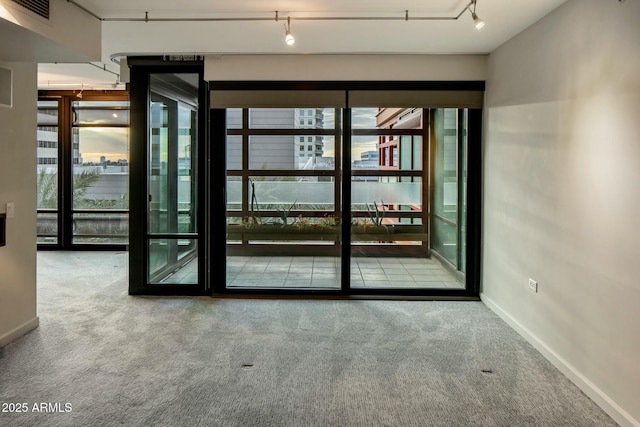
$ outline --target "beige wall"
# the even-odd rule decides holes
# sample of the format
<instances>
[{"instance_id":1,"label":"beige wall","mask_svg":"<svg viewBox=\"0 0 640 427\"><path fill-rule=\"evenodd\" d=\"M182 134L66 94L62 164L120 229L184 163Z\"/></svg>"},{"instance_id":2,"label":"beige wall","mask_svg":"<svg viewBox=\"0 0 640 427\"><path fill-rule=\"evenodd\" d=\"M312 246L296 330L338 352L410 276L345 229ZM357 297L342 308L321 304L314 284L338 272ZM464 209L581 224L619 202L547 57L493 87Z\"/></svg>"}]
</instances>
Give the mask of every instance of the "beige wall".
<instances>
[{"instance_id":1,"label":"beige wall","mask_svg":"<svg viewBox=\"0 0 640 427\"><path fill-rule=\"evenodd\" d=\"M289 81L304 80L319 81L362 80L370 81L453 80L484 80L486 75L486 55L218 55L205 58L205 80L211 81L220 80L236 80Z\"/></svg>"},{"instance_id":2,"label":"beige wall","mask_svg":"<svg viewBox=\"0 0 640 427\"><path fill-rule=\"evenodd\" d=\"M638 269L640 250L640 119L640 2L634 1L571 0L491 54L488 60L484 139L483 300L526 337L622 425L640 425L640 284ZM539 281L539 293L528 290L528 277Z\"/></svg>"},{"instance_id":3,"label":"beige wall","mask_svg":"<svg viewBox=\"0 0 640 427\"><path fill-rule=\"evenodd\" d=\"M37 67L36 63L6 63L0 62L0 66L13 69L13 108L0 107L0 212L6 212L6 203L11 202L15 204L15 217L7 220L6 246L0 248L0 347L39 325L36 310L36 199L35 195L36 177L36 131Z\"/></svg>"},{"instance_id":4,"label":"beige wall","mask_svg":"<svg viewBox=\"0 0 640 427\"><path fill-rule=\"evenodd\" d=\"M35 60L39 62L50 61L68 62L101 60L102 38L101 21L89 15L65 0L51 0L50 5L50 14L48 20L41 17L29 11L10 0L0 0L0 32L6 41L0 48L3 60L15 60L20 57L24 60ZM26 30L11 29L11 24Z\"/></svg>"}]
</instances>

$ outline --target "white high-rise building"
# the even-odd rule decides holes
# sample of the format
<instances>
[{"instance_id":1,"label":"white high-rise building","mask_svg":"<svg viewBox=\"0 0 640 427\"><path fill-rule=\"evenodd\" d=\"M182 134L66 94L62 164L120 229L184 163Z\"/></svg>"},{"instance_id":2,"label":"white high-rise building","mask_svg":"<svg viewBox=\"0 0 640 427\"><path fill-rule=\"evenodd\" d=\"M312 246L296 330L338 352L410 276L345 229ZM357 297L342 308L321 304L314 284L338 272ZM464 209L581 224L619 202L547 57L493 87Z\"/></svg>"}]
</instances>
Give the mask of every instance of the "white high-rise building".
<instances>
[{"instance_id":1,"label":"white high-rise building","mask_svg":"<svg viewBox=\"0 0 640 427\"><path fill-rule=\"evenodd\" d=\"M276 169L289 170L304 169L316 164L317 159L322 158L324 145L322 136L306 135L303 130L299 135L250 135L249 140L249 169ZM324 124L323 109L307 108L302 109L294 108L258 108L249 110L249 129L322 129ZM240 169L242 160L242 137L235 135L229 135L227 146L227 169ZM242 121L242 109L227 109L227 125L229 129L237 129L241 127Z\"/></svg>"},{"instance_id":2,"label":"white high-rise building","mask_svg":"<svg viewBox=\"0 0 640 427\"><path fill-rule=\"evenodd\" d=\"M323 145L322 136L306 136L302 135L295 137L294 145L295 155L294 153L296 169L303 169L307 167L315 165L317 159L323 157ZM322 109L310 109L295 109L294 127L300 129L318 129L323 128L323 113Z\"/></svg>"}]
</instances>

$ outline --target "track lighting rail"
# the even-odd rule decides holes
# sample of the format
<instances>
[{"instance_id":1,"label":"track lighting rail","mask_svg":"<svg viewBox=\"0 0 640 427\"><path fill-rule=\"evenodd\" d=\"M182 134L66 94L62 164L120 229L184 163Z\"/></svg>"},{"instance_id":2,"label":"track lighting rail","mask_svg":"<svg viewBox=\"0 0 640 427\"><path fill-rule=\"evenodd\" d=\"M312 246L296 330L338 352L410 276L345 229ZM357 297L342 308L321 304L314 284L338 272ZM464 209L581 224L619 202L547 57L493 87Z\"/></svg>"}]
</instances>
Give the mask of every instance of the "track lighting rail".
<instances>
[{"instance_id":1,"label":"track lighting rail","mask_svg":"<svg viewBox=\"0 0 640 427\"><path fill-rule=\"evenodd\" d=\"M289 21L453 21L457 20L468 10L475 14L475 10L476 0L472 0L456 16L418 16L410 15L410 10L405 10L404 13L393 16L312 16L303 17L288 16ZM104 22L209 22L235 22L258 21L273 21L274 17L269 16L243 17L195 17L173 18L158 18L150 17L148 10L143 17L103 18L81 5L75 0L67 0L67 2L79 8L90 15ZM280 21L279 12L275 10L275 21Z\"/></svg>"}]
</instances>

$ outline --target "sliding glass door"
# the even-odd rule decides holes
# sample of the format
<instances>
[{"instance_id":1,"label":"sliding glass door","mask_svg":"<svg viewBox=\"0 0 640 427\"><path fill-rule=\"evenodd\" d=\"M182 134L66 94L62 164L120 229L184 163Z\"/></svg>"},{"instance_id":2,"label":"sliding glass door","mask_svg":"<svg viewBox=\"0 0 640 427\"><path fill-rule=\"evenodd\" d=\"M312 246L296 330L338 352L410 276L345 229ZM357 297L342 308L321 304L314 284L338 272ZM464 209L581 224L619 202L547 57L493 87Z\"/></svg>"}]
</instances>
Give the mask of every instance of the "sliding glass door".
<instances>
[{"instance_id":1,"label":"sliding glass door","mask_svg":"<svg viewBox=\"0 0 640 427\"><path fill-rule=\"evenodd\" d=\"M410 95L411 104L402 102L406 94L391 91L352 93L348 91L330 91L337 102L327 105L313 100L329 98L320 90L259 90L212 90L211 127L214 169L221 168L223 172L214 172L211 195L216 200L220 191L224 203L212 205L213 245L225 254L224 260L213 264L224 271L224 280L213 290L222 293L298 293L468 296L477 292L464 275L467 250L467 181L468 109L433 109L429 91ZM479 126L474 133L474 143L479 146ZM474 117L479 117L479 109L474 109ZM450 133L456 142L451 146Z\"/></svg>"},{"instance_id":2,"label":"sliding glass door","mask_svg":"<svg viewBox=\"0 0 640 427\"><path fill-rule=\"evenodd\" d=\"M37 228L39 249L80 249L123 250L128 242L129 220L129 98L127 93L122 91L86 91L81 92L63 91L40 91L38 105L37 149L37 169L38 217Z\"/></svg>"},{"instance_id":3,"label":"sliding glass door","mask_svg":"<svg viewBox=\"0 0 640 427\"><path fill-rule=\"evenodd\" d=\"M131 221L132 235L130 253L130 294L203 294L207 292L208 282L206 274L205 199L206 151L203 142L206 136L206 126L202 126L206 101L200 66L133 66L132 71L132 129L132 164L137 166L132 174L131 194L133 207Z\"/></svg>"},{"instance_id":4,"label":"sliding glass door","mask_svg":"<svg viewBox=\"0 0 640 427\"><path fill-rule=\"evenodd\" d=\"M198 254L197 229L197 165L193 153L197 153L197 105L173 98L156 89L156 85L162 86L165 80L194 77L197 81L197 75L163 75L153 74L151 78L151 93L150 112L151 130L149 152L150 156L149 161L150 165L148 181L149 196L148 213L149 251L148 265L149 271L148 282L154 284L198 284L197 258ZM192 90L197 98L197 85Z\"/></svg>"},{"instance_id":5,"label":"sliding glass door","mask_svg":"<svg viewBox=\"0 0 640 427\"><path fill-rule=\"evenodd\" d=\"M226 176L225 183L226 205L226 288L232 290L341 290L340 239L341 232L340 185L340 164L335 155L341 148L340 109L311 105L271 108L226 108Z\"/></svg>"},{"instance_id":6,"label":"sliding glass door","mask_svg":"<svg viewBox=\"0 0 640 427\"><path fill-rule=\"evenodd\" d=\"M429 234L430 223L429 200L429 109L414 107L377 107L373 108L352 108L351 167L351 287L356 290L377 289L395 290L438 289L464 289L464 282L460 281L437 260L430 257Z\"/></svg>"},{"instance_id":7,"label":"sliding glass door","mask_svg":"<svg viewBox=\"0 0 640 427\"><path fill-rule=\"evenodd\" d=\"M432 208L431 216L433 221L431 246L435 256L452 269L460 277L464 276L466 261L467 175L468 115L467 109L448 109L434 109L431 114L433 126L433 137L431 143L431 151L433 155L431 160L433 183L431 194Z\"/></svg>"},{"instance_id":8,"label":"sliding glass door","mask_svg":"<svg viewBox=\"0 0 640 427\"><path fill-rule=\"evenodd\" d=\"M480 225L480 163L481 108L484 83L394 82L203 82L202 59L180 59L180 64L164 57L155 59L131 58L131 139L130 294L243 294L398 295L478 297Z\"/></svg>"}]
</instances>

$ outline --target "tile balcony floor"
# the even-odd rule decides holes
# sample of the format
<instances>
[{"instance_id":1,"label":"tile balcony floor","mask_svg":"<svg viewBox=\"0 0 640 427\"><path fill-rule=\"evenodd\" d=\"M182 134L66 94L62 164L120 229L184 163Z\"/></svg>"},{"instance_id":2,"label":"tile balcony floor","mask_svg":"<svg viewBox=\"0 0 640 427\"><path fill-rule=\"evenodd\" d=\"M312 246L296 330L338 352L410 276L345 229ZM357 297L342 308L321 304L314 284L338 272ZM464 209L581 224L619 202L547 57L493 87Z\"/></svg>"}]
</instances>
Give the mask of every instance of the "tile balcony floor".
<instances>
[{"instance_id":1,"label":"tile balcony floor","mask_svg":"<svg viewBox=\"0 0 640 427\"><path fill-rule=\"evenodd\" d=\"M340 289L340 259L331 257L295 256L228 256L227 261L227 288L265 288ZM352 288L431 289L437 288L456 289L464 289L464 285L446 268L437 259L382 257L353 257L350 278ZM197 279L197 262L196 258L187 265L164 280L163 283L194 283Z\"/></svg>"}]
</instances>

